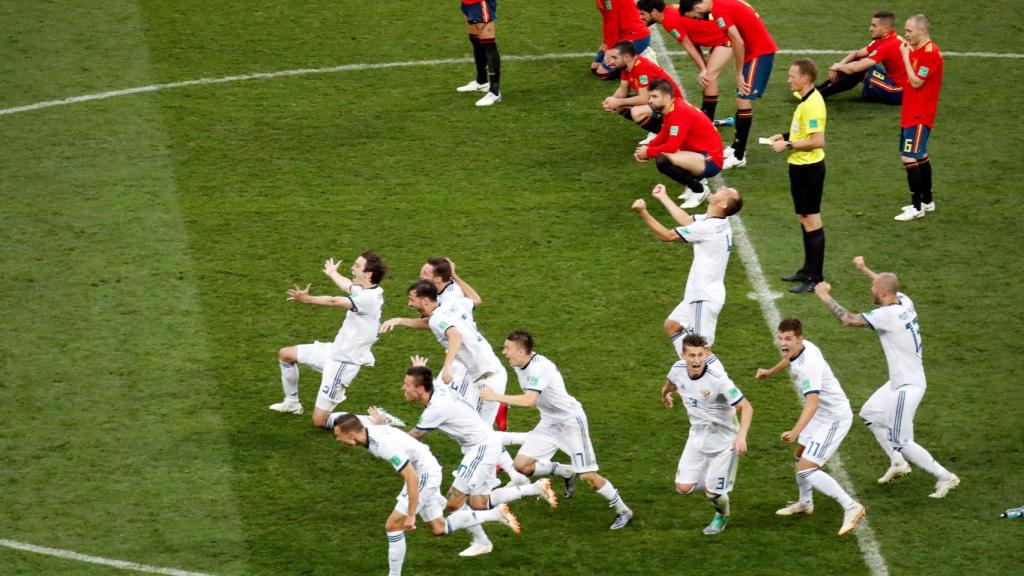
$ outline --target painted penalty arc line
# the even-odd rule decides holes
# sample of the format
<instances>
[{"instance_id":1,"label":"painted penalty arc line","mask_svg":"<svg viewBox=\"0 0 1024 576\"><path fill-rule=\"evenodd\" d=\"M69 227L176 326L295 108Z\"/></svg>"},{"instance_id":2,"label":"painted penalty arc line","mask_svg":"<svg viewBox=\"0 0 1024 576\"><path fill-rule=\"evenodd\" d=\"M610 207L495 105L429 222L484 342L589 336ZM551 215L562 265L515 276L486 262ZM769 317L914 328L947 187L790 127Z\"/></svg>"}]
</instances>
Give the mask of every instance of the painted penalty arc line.
<instances>
[{"instance_id":1,"label":"painted penalty arc line","mask_svg":"<svg viewBox=\"0 0 1024 576\"><path fill-rule=\"evenodd\" d=\"M125 570L169 576L213 576L206 573L188 571L179 569L153 566L128 561L118 560L83 554L72 551L46 547L5 539L0 539L0 546L13 549L66 559L87 563L108 566Z\"/></svg>"},{"instance_id":2,"label":"painted penalty arc line","mask_svg":"<svg viewBox=\"0 0 1024 576\"><path fill-rule=\"evenodd\" d=\"M195 86L211 85L237 82L367 70L460 64L472 62L470 57L379 63L366 63L317 68L306 68L269 72L261 72L212 78L205 78L133 87L88 94L0 109L0 116L10 115L48 108L101 100L137 94L151 93L166 90ZM570 52L533 55L512 55L502 56L503 61L537 61L579 58L592 56L591 52ZM949 57L1012 59L1024 59L1024 53L962 52L951 51L942 53ZM790 50L779 50L778 54L791 55L845 55L849 51L818 49L794 49ZM662 54L685 55L682 51L659 50Z\"/></svg>"},{"instance_id":3,"label":"painted penalty arc line","mask_svg":"<svg viewBox=\"0 0 1024 576\"><path fill-rule=\"evenodd\" d=\"M776 329L781 319L781 312L776 304L755 249L740 215L736 214L729 217L732 226L737 249L770 334L774 337ZM857 528L854 532L865 563L872 576L889 576L888 568L875 535L866 517L859 521ZM829 461L829 468L836 480L853 499L857 501L857 496L850 478L837 451ZM659 63L662 57L678 54L667 50L659 32L653 32L651 44L659 55ZM675 68L670 58L666 57L663 67L677 82L686 94ZM790 54L848 53L836 51L779 51ZM726 184L720 173L711 179L716 186ZM803 397L794 384L794 390L801 401Z\"/></svg>"}]
</instances>

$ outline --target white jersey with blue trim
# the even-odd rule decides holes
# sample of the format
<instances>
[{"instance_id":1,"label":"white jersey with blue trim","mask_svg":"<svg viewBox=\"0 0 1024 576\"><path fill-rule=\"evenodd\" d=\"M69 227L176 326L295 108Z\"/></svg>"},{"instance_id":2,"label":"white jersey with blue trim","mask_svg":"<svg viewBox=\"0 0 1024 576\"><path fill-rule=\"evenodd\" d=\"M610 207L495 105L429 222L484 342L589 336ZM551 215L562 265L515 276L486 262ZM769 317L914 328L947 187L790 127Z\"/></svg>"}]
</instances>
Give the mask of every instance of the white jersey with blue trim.
<instances>
[{"instance_id":1,"label":"white jersey with blue trim","mask_svg":"<svg viewBox=\"0 0 1024 576\"><path fill-rule=\"evenodd\" d=\"M462 288L455 281L450 281L438 292L437 299L439 307L444 308L455 306L462 308L472 318L475 308L475 304L466 295Z\"/></svg>"},{"instance_id":2,"label":"white jersey with blue trim","mask_svg":"<svg viewBox=\"0 0 1024 576\"><path fill-rule=\"evenodd\" d=\"M675 232L687 243L693 244L694 255L687 281L684 296L685 302L708 301L724 304L726 295L724 279L732 246L732 230L728 218L709 217L705 214L694 216L696 222L675 228Z\"/></svg>"},{"instance_id":3,"label":"white jersey with blue trim","mask_svg":"<svg viewBox=\"0 0 1024 576\"><path fill-rule=\"evenodd\" d=\"M436 386L415 428L425 432L438 429L454 439L464 450L484 443L500 441L491 428L482 419L475 409L462 400L452 388Z\"/></svg>"},{"instance_id":4,"label":"white jersey with blue trim","mask_svg":"<svg viewBox=\"0 0 1024 576\"><path fill-rule=\"evenodd\" d=\"M457 329L461 336L462 344L456 355L456 359L464 366L471 381L475 381L485 374L497 372L504 369L489 343L477 329L470 313L457 304L443 309L439 307L430 315L429 325L439 343L447 350L449 346L448 331L453 328Z\"/></svg>"},{"instance_id":5,"label":"white jersey with blue trim","mask_svg":"<svg viewBox=\"0 0 1024 576\"><path fill-rule=\"evenodd\" d=\"M536 404L541 416L541 423L556 424L576 417L582 410L582 405L571 395L567 392L562 375L556 365L544 356L534 353L525 366L514 368L519 384L523 392L534 391L539 393Z\"/></svg>"},{"instance_id":6,"label":"white jersey with blue trim","mask_svg":"<svg viewBox=\"0 0 1024 576\"><path fill-rule=\"evenodd\" d=\"M400 472L406 466L411 464L418 474L440 474L442 469L428 446L401 430L386 425L366 425L368 450L375 456L389 463L396 472Z\"/></svg>"},{"instance_id":7,"label":"white jersey with blue trim","mask_svg":"<svg viewBox=\"0 0 1024 576\"><path fill-rule=\"evenodd\" d=\"M826 418L852 418L852 412L849 401L841 386L819 348L808 340L803 340L803 349L799 354L790 359L791 364L790 368L795 383L803 396L813 393L817 393L819 398L819 405L815 416Z\"/></svg>"},{"instance_id":8,"label":"white jersey with blue trim","mask_svg":"<svg viewBox=\"0 0 1024 576\"><path fill-rule=\"evenodd\" d=\"M717 453L731 448L739 428L734 406L744 399L742 392L737 388L716 356L712 355L705 360L704 370L698 378L691 378L688 373L686 363L682 361L675 362L668 374L668 380L676 386L687 412L690 423L690 441L696 439L698 448L705 453Z\"/></svg>"},{"instance_id":9,"label":"white jersey with blue trim","mask_svg":"<svg viewBox=\"0 0 1024 576\"><path fill-rule=\"evenodd\" d=\"M897 292L897 302L862 314L863 319L879 334L881 344L888 364L890 384L894 389L906 385L926 387L926 380L923 366L922 341L917 314L912 300L903 293Z\"/></svg>"},{"instance_id":10,"label":"white jersey with blue trim","mask_svg":"<svg viewBox=\"0 0 1024 576\"><path fill-rule=\"evenodd\" d=\"M348 362L359 365L373 366L375 361L370 349L379 337L379 329L384 297L382 288L375 286L368 288L353 284L349 297L353 307L346 312L345 319L334 340L334 358L339 361Z\"/></svg>"}]
</instances>

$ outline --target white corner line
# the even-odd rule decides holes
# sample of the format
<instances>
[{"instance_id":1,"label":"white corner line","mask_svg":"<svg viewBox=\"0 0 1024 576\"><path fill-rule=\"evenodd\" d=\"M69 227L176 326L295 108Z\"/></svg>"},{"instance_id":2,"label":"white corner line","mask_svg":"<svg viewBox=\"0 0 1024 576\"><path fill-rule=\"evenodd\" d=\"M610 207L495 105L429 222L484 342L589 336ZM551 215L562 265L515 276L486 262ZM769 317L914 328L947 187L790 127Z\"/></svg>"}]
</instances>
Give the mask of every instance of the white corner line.
<instances>
[{"instance_id":1,"label":"white corner line","mask_svg":"<svg viewBox=\"0 0 1024 576\"><path fill-rule=\"evenodd\" d=\"M286 77L293 77L318 74L326 74L365 70L458 64L472 62L470 57L378 63L361 63L318 68L307 68L268 72L260 72L211 78L205 78L126 88L45 101L13 107L0 109L0 116L10 115L42 109L100 100L136 94L148 93L177 88ZM578 58L592 56L587 52L570 52L566 53L551 53L536 55L502 55L502 61L536 61ZM1024 59L1024 54L984 52L943 52L944 56L982 58ZM846 54L848 51L815 49L799 49L795 50L779 50L779 54L823 55L836 54ZM659 50L661 54L684 55L682 51ZM656 44L665 47L655 32Z\"/></svg>"},{"instance_id":2,"label":"white corner line","mask_svg":"<svg viewBox=\"0 0 1024 576\"><path fill-rule=\"evenodd\" d=\"M88 563L108 566L125 570L171 576L213 576L206 573L188 571L172 568L158 567L126 561L93 556L71 551L46 547L5 539L0 539L0 546L18 550Z\"/></svg>"},{"instance_id":3,"label":"white corner line","mask_svg":"<svg viewBox=\"0 0 1024 576\"><path fill-rule=\"evenodd\" d=\"M777 294L771 291L753 244L739 214L730 217L737 249L753 291L752 296L758 303L770 334L774 338L775 332L781 319L781 313L775 302ZM873 576L889 576L888 568L874 533L866 517L861 519L854 533L865 562ZM665 46L660 30L652 30L652 45L658 54L659 63L677 82L685 93L671 58L672 54L685 54L680 51L670 53ZM830 459L829 468L835 478L854 500L858 498L838 452ZM716 186L724 185L725 181L720 174L711 179ZM802 401L802 396L794 383L794 390ZM784 54L797 53L792 51L779 51ZM846 53L844 52L830 51L826 53ZM811 51L800 51L802 55ZM816 51L812 53L822 53L825 51Z\"/></svg>"}]
</instances>

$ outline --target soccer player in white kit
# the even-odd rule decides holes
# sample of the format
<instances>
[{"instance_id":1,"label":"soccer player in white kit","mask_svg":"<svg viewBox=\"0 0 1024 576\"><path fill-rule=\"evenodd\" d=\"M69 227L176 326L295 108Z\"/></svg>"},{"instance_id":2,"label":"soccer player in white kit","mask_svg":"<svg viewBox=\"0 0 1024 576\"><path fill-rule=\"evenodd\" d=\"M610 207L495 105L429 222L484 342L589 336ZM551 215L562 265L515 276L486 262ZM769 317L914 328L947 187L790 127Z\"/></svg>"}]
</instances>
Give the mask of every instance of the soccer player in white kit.
<instances>
[{"instance_id":1,"label":"soccer player in white kit","mask_svg":"<svg viewBox=\"0 0 1024 576\"><path fill-rule=\"evenodd\" d=\"M557 508L557 498L550 486L550 480L542 479L530 484L497 488L496 466L502 447L496 432L483 421L477 412L448 386L435 386L432 372L426 365L426 358L413 357L413 366L407 370L402 389L407 400L425 405L419 421L408 433L418 440L434 429L439 429L457 442L463 453L462 461L453 474L455 479L447 495L448 510L454 511L464 507L468 501L469 507L476 510L484 510L529 496L541 497L553 508ZM474 534L473 544L460 555L473 556L490 552L494 547L482 532Z\"/></svg>"},{"instance_id":2,"label":"soccer player in white kit","mask_svg":"<svg viewBox=\"0 0 1024 576\"><path fill-rule=\"evenodd\" d=\"M534 342L531 333L524 331L514 331L507 337L503 347L503 354L515 370L523 395L505 395L485 386L481 391L481 397L515 406L538 409L541 416L540 422L527 436L515 459L515 468L523 474L535 476L559 475L566 480L565 498L570 498L575 490L575 478L577 474L615 509L617 514L609 529L616 530L626 527L633 518L633 512L625 503L612 483L597 473L599 468L589 434L587 418L581 404L567 392L560 371L551 361L533 351ZM551 462L551 458L559 450L571 457L572 465Z\"/></svg>"},{"instance_id":3,"label":"soccer player in white kit","mask_svg":"<svg viewBox=\"0 0 1024 576\"><path fill-rule=\"evenodd\" d=\"M457 510L446 518L442 515L447 502L440 492L442 468L427 446L402 431L386 426L372 425L367 418L350 414L341 414L334 422L334 432L338 442L353 448L358 445L368 448L371 454L389 463L396 472L404 478L405 486L397 498L397 502L385 525L388 541L389 576L400 576L406 552L405 532L415 530L417 513L435 536L443 536L460 529L477 530L483 522L496 521L508 526L516 533L520 532L519 522L504 503L487 511Z\"/></svg>"},{"instance_id":4,"label":"soccer player in white kit","mask_svg":"<svg viewBox=\"0 0 1024 576\"><path fill-rule=\"evenodd\" d=\"M878 481L884 484L911 471L907 460L935 476L937 480L931 498L943 498L961 482L958 477L939 464L926 449L914 441L913 418L926 390L926 381L923 365L921 333L916 310L910 298L900 292L898 277L892 273L875 273L865 265L863 257L857 256L853 261L855 267L871 279L871 291L875 301L880 307L870 312L855 314L848 311L830 296L831 285L820 282L815 291L836 318L845 326L873 329L878 333L889 370L889 381L877 390L862 407L860 416L890 459L890 467Z\"/></svg>"},{"instance_id":5,"label":"soccer player in white kit","mask_svg":"<svg viewBox=\"0 0 1024 576\"><path fill-rule=\"evenodd\" d=\"M724 280L732 245L732 232L728 217L739 212L742 207L742 196L733 188L721 187L710 196L705 214L692 216L677 206L669 197L664 185L656 184L651 195L658 199L678 224L674 229L666 228L649 213L644 199L637 199L631 207L641 215L647 226L661 242L688 242L694 246L694 257L690 268L683 299L665 320L664 327L674 346L677 358L682 352L682 338L688 333L696 334L704 337L709 347L714 343L717 320L725 301L726 292Z\"/></svg>"},{"instance_id":6,"label":"soccer player in white kit","mask_svg":"<svg viewBox=\"0 0 1024 576\"><path fill-rule=\"evenodd\" d=\"M675 479L675 488L680 494L689 495L703 489L715 512L711 522L703 531L708 536L724 531L731 513L729 495L734 485L738 458L747 452L746 438L753 418L753 407L729 377L718 358L709 352L704 337L688 333L682 340L683 351L680 360L673 364L661 392L662 403L667 408L673 408L672 392L678 393L687 412L690 426L686 444L678 464ZM736 420L737 411L740 417L738 427Z\"/></svg>"},{"instance_id":7,"label":"soccer player in white kit","mask_svg":"<svg viewBox=\"0 0 1024 576\"><path fill-rule=\"evenodd\" d=\"M343 308L347 310L344 321L332 343L318 342L280 348L279 355L282 385L285 397L282 402L270 405L268 409L283 413L302 414L303 410L298 394L299 373L298 362L321 372L321 381L312 418L313 426L332 429L331 414L334 408L346 398L346 391L362 367L375 365L371 347L377 339L383 302L383 291L378 285L387 271L387 266L383 260L371 251L365 251L357 258L351 268L352 279L346 278L337 271L341 261L325 260L323 271L347 296L310 296L310 284L303 288L296 285L288 291L288 300L309 304Z\"/></svg>"},{"instance_id":8,"label":"soccer player in white kit","mask_svg":"<svg viewBox=\"0 0 1024 576\"><path fill-rule=\"evenodd\" d=\"M771 369L758 369L756 377L760 379L767 378L789 367L795 384L804 398L804 407L795 425L780 435L784 442L796 442L796 479L799 490L799 499L778 510L776 514L782 516L814 513L813 488L837 501L844 510L843 524L837 535L843 536L850 532L865 514L864 507L853 500L834 478L820 468L837 452L852 424L852 412L848 399L819 348L804 338L802 322L794 317L780 321L778 328L778 345L785 359Z\"/></svg>"}]
</instances>

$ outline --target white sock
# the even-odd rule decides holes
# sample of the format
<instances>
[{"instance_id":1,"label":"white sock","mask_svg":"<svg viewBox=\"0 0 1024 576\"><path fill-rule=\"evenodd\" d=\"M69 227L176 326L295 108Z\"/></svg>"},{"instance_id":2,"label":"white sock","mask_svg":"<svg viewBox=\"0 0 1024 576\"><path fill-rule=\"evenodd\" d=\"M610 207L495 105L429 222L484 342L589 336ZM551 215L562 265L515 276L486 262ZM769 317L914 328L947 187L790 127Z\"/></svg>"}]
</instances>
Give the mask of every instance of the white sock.
<instances>
[{"instance_id":1,"label":"white sock","mask_svg":"<svg viewBox=\"0 0 1024 576\"><path fill-rule=\"evenodd\" d=\"M683 339L687 333L685 329L679 332L671 337L671 341L674 348L676 352L676 359L678 360L682 353L683 343Z\"/></svg>"},{"instance_id":2,"label":"white sock","mask_svg":"<svg viewBox=\"0 0 1024 576\"><path fill-rule=\"evenodd\" d=\"M606 480L604 486L596 491L596 492L607 500L608 500L610 507L614 507L618 513L629 511L629 508L620 497L618 492L610 481Z\"/></svg>"},{"instance_id":3,"label":"white sock","mask_svg":"<svg viewBox=\"0 0 1024 576\"><path fill-rule=\"evenodd\" d=\"M928 472L940 479L945 479L950 476L950 472L937 462L925 448L913 442L901 447L901 451L911 463Z\"/></svg>"},{"instance_id":4,"label":"white sock","mask_svg":"<svg viewBox=\"0 0 1024 576\"><path fill-rule=\"evenodd\" d=\"M465 507L452 513L445 518L446 526L445 534L449 534L460 529L468 529L474 526L479 526L482 522L476 515L474 510Z\"/></svg>"},{"instance_id":5,"label":"white sock","mask_svg":"<svg viewBox=\"0 0 1024 576\"><path fill-rule=\"evenodd\" d=\"M539 461L535 463L535 469L532 476L537 477L556 475L565 478L569 478L574 474L573 469L569 466L555 462L545 461Z\"/></svg>"},{"instance_id":6,"label":"white sock","mask_svg":"<svg viewBox=\"0 0 1024 576\"><path fill-rule=\"evenodd\" d=\"M708 493L707 497L709 501L718 513L726 517L730 516L730 500L728 494L714 494Z\"/></svg>"},{"instance_id":7,"label":"white sock","mask_svg":"<svg viewBox=\"0 0 1024 576\"><path fill-rule=\"evenodd\" d=\"M279 361L281 373L281 378L283 390L287 401L299 402L298 392L299 372L297 364L293 364Z\"/></svg>"},{"instance_id":8,"label":"white sock","mask_svg":"<svg viewBox=\"0 0 1024 576\"><path fill-rule=\"evenodd\" d=\"M476 544L485 545L491 544L490 540L484 531L481 523L464 528L472 535L472 543Z\"/></svg>"},{"instance_id":9,"label":"white sock","mask_svg":"<svg viewBox=\"0 0 1024 576\"><path fill-rule=\"evenodd\" d=\"M844 509L848 509L853 505L854 501L833 477L818 468L811 468L800 473L816 490L836 500Z\"/></svg>"},{"instance_id":10,"label":"white sock","mask_svg":"<svg viewBox=\"0 0 1024 576\"><path fill-rule=\"evenodd\" d=\"M527 477L519 472L515 469L513 460L510 454L505 450L503 448L499 460L499 464L508 475L511 481L517 483L524 483L527 481Z\"/></svg>"},{"instance_id":11,"label":"white sock","mask_svg":"<svg viewBox=\"0 0 1024 576\"><path fill-rule=\"evenodd\" d=\"M489 497L491 507L495 507L503 503L515 501L527 496L538 496L540 493L540 487L535 483L530 484L504 487L493 490Z\"/></svg>"},{"instance_id":12,"label":"white sock","mask_svg":"<svg viewBox=\"0 0 1024 576\"><path fill-rule=\"evenodd\" d=\"M501 511L497 505L487 510L474 510L473 513L480 522L495 522L500 520L501 516Z\"/></svg>"},{"instance_id":13,"label":"white sock","mask_svg":"<svg viewBox=\"0 0 1024 576\"><path fill-rule=\"evenodd\" d=\"M500 438L503 446L514 445L522 445L527 437L527 433L515 432L497 432Z\"/></svg>"},{"instance_id":14,"label":"white sock","mask_svg":"<svg viewBox=\"0 0 1024 576\"><path fill-rule=\"evenodd\" d=\"M388 541L388 552L389 576L401 576L403 563L406 552L406 545L405 536L403 531L394 531L396 532L387 531Z\"/></svg>"},{"instance_id":15,"label":"white sock","mask_svg":"<svg viewBox=\"0 0 1024 576\"><path fill-rule=\"evenodd\" d=\"M905 460L901 454L893 448L889 440L888 433L888 429L883 425L865 422L869 430L875 436L876 440L890 459L891 466L900 466L905 464Z\"/></svg>"},{"instance_id":16,"label":"white sock","mask_svg":"<svg viewBox=\"0 0 1024 576\"><path fill-rule=\"evenodd\" d=\"M805 504L813 504L813 488L810 482L800 474L803 472L798 470L796 474L796 479L799 490L798 502Z\"/></svg>"}]
</instances>

